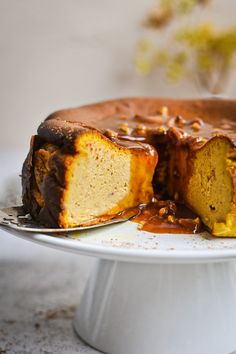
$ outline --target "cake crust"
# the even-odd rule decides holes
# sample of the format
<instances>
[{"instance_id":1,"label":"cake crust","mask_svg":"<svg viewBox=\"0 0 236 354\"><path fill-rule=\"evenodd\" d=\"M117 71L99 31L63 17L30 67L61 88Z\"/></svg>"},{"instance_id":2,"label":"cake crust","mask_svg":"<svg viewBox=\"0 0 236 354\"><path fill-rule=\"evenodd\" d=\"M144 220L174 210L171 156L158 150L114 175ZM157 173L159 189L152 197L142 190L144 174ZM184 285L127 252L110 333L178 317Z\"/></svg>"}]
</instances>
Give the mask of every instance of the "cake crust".
<instances>
[{"instance_id":1,"label":"cake crust","mask_svg":"<svg viewBox=\"0 0 236 354\"><path fill-rule=\"evenodd\" d=\"M22 180L24 186L23 191L23 200L26 211L30 211L33 217L46 225L65 228L81 225L91 225L112 218L120 212L143 203L149 203L153 196L152 178L157 162L157 154L154 148L147 144L135 142L126 146L125 142L113 141L94 128L81 127L79 123L74 129L66 127L61 134L61 124L52 120L53 125L44 124L43 129L38 129L42 134L32 138L31 148L23 167ZM105 156L111 152L111 160L118 154L123 161L124 165L119 167L121 172L126 166L127 181L123 183L126 188L123 194L108 189L117 176L116 187L114 183L114 190L121 189L122 185L118 179L125 180L124 174L117 174L111 161L109 166L112 177L109 184L103 188L106 198L102 201L102 197L95 202L99 189L90 197L95 209L96 203L100 203L100 208L111 194L118 199L116 203L102 212L93 214L89 213L82 219L83 209L78 220L74 222L68 213L69 205L68 199L74 199L70 192L72 179L75 173L75 166L78 162L81 172L97 144L103 151ZM100 174L105 167L98 162L92 171L86 171L87 175L86 179L89 179L89 174L95 173L100 168ZM81 193L92 188L93 183L81 188ZM79 187L83 184L83 180L80 181ZM98 175L98 180L103 183ZM99 156L95 156L96 161ZM82 199L80 194L78 199ZM35 143L37 140L37 148Z\"/></svg>"}]
</instances>

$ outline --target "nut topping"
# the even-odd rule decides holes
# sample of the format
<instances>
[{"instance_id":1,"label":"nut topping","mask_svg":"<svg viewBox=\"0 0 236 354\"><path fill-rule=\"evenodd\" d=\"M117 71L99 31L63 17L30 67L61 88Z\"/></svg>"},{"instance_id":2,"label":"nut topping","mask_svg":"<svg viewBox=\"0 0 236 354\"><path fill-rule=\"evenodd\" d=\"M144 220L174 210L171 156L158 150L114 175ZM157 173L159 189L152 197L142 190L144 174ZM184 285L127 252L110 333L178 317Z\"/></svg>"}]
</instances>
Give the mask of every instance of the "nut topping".
<instances>
[{"instance_id":1,"label":"nut topping","mask_svg":"<svg viewBox=\"0 0 236 354\"><path fill-rule=\"evenodd\" d=\"M174 200L177 201L178 201L179 197L179 193L177 192L175 192L174 196Z\"/></svg>"},{"instance_id":2,"label":"nut topping","mask_svg":"<svg viewBox=\"0 0 236 354\"><path fill-rule=\"evenodd\" d=\"M191 126L192 130L196 132L200 131L201 127L199 123L195 122L191 124Z\"/></svg>"},{"instance_id":3,"label":"nut topping","mask_svg":"<svg viewBox=\"0 0 236 354\"><path fill-rule=\"evenodd\" d=\"M168 208L164 207L160 209L159 212L159 216L163 217L167 215L168 213Z\"/></svg>"},{"instance_id":4,"label":"nut topping","mask_svg":"<svg viewBox=\"0 0 236 354\"><path fill-rule=\"evenodd\" d=\"M197 123L201 126L205 125L204 124L204 121L200 118L196 118L192 120L191 123L191 124L196 123Z\"/></svg>"},{"instance_id":5,"label":"nut topping","mask_svg":"<svg viewBox=\"0 0 236 354\"><path fill-rule=\"evenodd\" d=\"M104 133L104 135L108 137L108 138L117 137L118 135L118 133L110 129L107 129Z\"/></svg>"},{"instance_id":6,"label":"nut topping","mask_svg":"<svg viewBox=\"0 0 236 354\"><path fill-rule=\"evenodd\" d=\"M146 126L142 124L138 124L136 128L137 134L145 134L146 130L147 130Z\"/></svg>"},{"instance_id":7,"label":"nut topping","mask_svg":"<svg viewBox=\"0 0 236 354\"><path fill-rule=\"evenodd\" d=\"M170 128L169 128L168 132L167 132L169 136L173 138L178 141L180 141L186 136L186 132L180 128L172 127Z\"/></svg>"},{"instance_id":8,"label":"nut topping","mask_svg":"<svg viewBox=\"0 0 236 354\"><path fill-rule=\"evenodd\" d=\"M165 132L165 128L162 126L158 128L157 131L158 134L163 134Z\"/></svg>"},{"instance_id":9,"label":"nut topping","mask_svg":"<svg viewBox=\"0 0 236 354\"><path fill-rule=\"evenodd\" d=\"M168 223L173 224L177 221L176 220L174 216L172 215L168 215L167 219Z\"/></svg>"},{"instance_id":10,"label":"nut topping","mask_svg":"<svg viewBox=\"0 0 236 354\"><path fill-rule=\"evenodd\" d=\"M182 116L178 115L177 115L174 121L174 122L177 126L182 127L186 124L186 120L185 119L184 120Z\"/></svg>"},{"instance_id":11,"label":"nut topping","mask_svg":"<svg viewBox=\"0 0 236 354\"><path fill-rule=\"evenodd\" d=\"M119 127L121 131L128 135L131 133L131 129L128 127L128 123L124 122L122 123L121 123Z\"/></svg>"},{"instance_id":12,"label":"nut topping","mask_svg":"<svg viewBox=\"0 0 236 354\"><path fill-rule=\"evenodd\" d=\"M160 115L149 115L151 116L146 116L145 118L145 122L146 121L150 123L161 124L163 124L163 117Z\"/></svg>"},{"instance_id":13,"label":"nut topping","mask_svg":"<svg viewBox=\"0 0 236 354\"><path fill-rule=\"evenodd\" d=\"M164 107L161 107L160 111L163 118L168 118L169 114L169 111L167 106L162 106Z\"/></svg>"}]
</instances>

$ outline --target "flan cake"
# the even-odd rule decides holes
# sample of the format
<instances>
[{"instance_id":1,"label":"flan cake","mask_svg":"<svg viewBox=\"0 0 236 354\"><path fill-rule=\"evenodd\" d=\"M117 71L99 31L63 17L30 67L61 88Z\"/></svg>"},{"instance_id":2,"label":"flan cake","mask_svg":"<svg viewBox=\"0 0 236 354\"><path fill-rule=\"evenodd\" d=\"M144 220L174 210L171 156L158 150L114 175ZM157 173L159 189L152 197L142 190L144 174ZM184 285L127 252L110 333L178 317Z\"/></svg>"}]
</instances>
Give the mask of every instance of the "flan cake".
<instances>
[{"instance_id":1,"label":"flan cake","mask_svg":"<svg viewBox=\"0 0 236 354\"><path fill-rule=\"evenodd\" d=\"M90 225L113 217L124 210L129 209L142 203L149 203L153 196L152 178L157 162L157 154L154 148L147 144L132 143L132 145L113 141L94 128L89 128L74 122L62 122L56 119L48 120L40 126L38 136L33 137L31 143L31 150L23 169L23 200L25 208L36 218L47 225L65 228L81 225Z\"/></svg>"},{"instance_id":2,"label":"flan cake","mask_svg":"<svg viewBox=\"0 0 236 354\"><path fill-rule=\"evenodd\" d=\"M31 138L30 150L24 163L22 175L23 195L23 203L25 210L41 223L53 227L69 227L94 224L114 217L125 210L129 210L140 205L146 205L156 200L172 200L188 207L198 216L209 231L216 236L236 236L236 208L235 185L236 154L235 141L236 115L236 101L224 100L177 100L153 98L129 98L109 101L77 108L63 110L53 113L39 126L37 134ZM175 222L169 214L168 222Z\"/></svg>"}]
</instances>

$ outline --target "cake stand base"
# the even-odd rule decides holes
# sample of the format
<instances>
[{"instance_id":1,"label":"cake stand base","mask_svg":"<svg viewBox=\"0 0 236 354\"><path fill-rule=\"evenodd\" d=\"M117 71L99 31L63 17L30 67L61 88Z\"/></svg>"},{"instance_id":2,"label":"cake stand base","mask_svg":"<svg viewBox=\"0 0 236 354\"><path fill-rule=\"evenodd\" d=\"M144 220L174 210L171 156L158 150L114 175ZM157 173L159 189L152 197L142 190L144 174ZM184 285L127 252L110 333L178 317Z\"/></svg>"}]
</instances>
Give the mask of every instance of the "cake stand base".
<instances>
[{"instance_id":1,"label":"cake stand base","mask_svg":"<svg viewBox=\"0 0 236 354\"><path fill-rule=\"evenodd\" d=\"M230 354L236 349L236 270L235 263L229 262L198 264L139 264L104 260L100 260L90 278L77 311L74 322L75 330L82 339L92 346L103 352L113 354Z\"/></svg>"}]
</instances>

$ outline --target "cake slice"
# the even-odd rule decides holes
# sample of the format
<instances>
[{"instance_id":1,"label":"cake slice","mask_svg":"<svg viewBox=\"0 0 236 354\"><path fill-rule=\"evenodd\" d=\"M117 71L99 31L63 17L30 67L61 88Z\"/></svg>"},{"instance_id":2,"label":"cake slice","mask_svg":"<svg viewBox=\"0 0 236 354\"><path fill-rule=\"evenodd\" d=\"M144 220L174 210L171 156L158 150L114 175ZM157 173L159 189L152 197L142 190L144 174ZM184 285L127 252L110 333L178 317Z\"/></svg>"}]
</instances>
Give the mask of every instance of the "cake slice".
<instances>
[{"instance_id":1,"label":"cake slice","mask_svg":"<svg viewBox=\"0 0 236 354\"><path fill-rule=\"evenodd\" d=\"M152 180L157 161L157 153L150 145L135 143L129 144L113 141L93 128L84 127L79 124L69 123L64 128L59 120L51 120L42 124L39 130L39 136L33 138L32 150L25 163L23 170L23 184L25 188L23 201L26 208L39 220L43 223L52 226L66 228L82 225L91 225L113 217L125 210L141 204L150 202L153 196ZM31 177L29 179L29 168Z\"/></svg>"}]
</instances>

